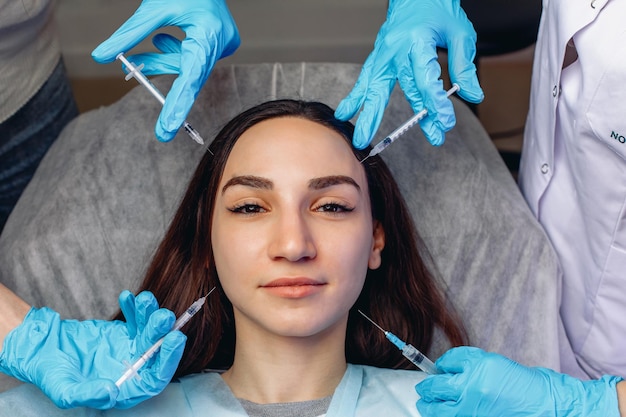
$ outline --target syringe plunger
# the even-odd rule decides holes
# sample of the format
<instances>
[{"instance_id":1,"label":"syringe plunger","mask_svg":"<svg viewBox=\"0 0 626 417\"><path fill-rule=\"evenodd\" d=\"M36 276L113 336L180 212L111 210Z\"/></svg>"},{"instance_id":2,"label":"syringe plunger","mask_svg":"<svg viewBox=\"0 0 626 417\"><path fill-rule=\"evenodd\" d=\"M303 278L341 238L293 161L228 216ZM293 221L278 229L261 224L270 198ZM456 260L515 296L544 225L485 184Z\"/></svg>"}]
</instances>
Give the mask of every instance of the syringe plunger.
<instances>
[{"instance_id":1,"label":"syringe plunger","mask_svg":"<svg viewBox=\"0 0 626 417\"><path fill-rule=\"evenodd\" d=\"M439 373L434 363L417 349L410 344L406 344L402 349L402 353L406 358L423 371L429 374L435 374Z\"/></svg>"},{"instance_id":2,"label":"syringe plunger","mask_svg":"<svg viewBox=\"0 0 626 417\"><path fill-rule=\"evenodd\" d=\"M155 87L141 71L144 65L135 66L125 57L123 53L119 53L116 58L124 64L128 70L128 74L124 77L127 82L130 78L134 78L150 92L162 105L165 103L165 98L161 92ZM202 145L205 142L198 132L185 120L183 123L183 127L186 132L193 140Z\"/></svg>"}]
</instances>

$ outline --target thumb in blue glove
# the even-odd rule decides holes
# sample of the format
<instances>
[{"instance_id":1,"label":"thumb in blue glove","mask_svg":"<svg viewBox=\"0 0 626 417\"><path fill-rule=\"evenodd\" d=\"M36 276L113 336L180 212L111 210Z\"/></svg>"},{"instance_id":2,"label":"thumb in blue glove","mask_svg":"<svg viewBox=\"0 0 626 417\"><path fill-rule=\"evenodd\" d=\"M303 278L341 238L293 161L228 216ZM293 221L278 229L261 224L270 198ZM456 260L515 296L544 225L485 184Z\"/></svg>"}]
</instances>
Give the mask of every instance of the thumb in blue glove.
<instances>
[{"instance_id":1,"label":"thumb in blue glove","mask_svg":"<svg viewBox=\"0 0 626 417\"><path fill-rule=\"evenodd\" d=\"M128 51L160 27L175 26L184 31L186 36L178 50L146 55L136 60L133 55L127 58L136 65L143 63L146 67L141 71L148 75L177 73L178 75L166 97L164 105L155 128L155 133L158 139L166 142L173 138L187 116L197 96L218 60L234 53L240 43L238 30L224 0L144 0L134 14L108 39L101 44L91 54L96 62L103 63L112 62L119 53Z\"/></svg>"},{"instance_id":2,"label":"thumb in blue glove","mask_svg":"<svg viewBox=\"0 0 626 417\"><path fill-rule=\"evenodd\" d=\"M623 378L606 376L598 380L584 381L544 368L528 368L500 355L469 347L452 348L436 362L437 368L444 373L430 376L415 386L420 398L416 405L422 417L480 416L539 417L619 417L616 384Z\"/></svg>"},{"instance_id":3,"label":"thumb in blue glove","mask_svg":"<svg viewBox=\"0 0 626 417\"><path fill-rule=\"evenodd\" d=\"M353 144L359 150L369 145L378 129L390 96L397 80L413 110L417 113L426 107L429 115L420 121L421 128L431 144L438 146L444 143L444 133L454 127L455 119L452 103L447 99L440 76L441 69L437 60L437 47L448 48L450 80L460 86L459 96L470 102L479 103L484 96L477 79L475 66L473 62L476 51L476 34L458 0L391 0L389 6L386 20L379 31L372 51L366 60L353 90L340 103L334 115L341 120L349 120L362 108L356 123Z\"/></svg>"},{"instance_id":4,"label":"thumb in blue glove","mask_svg":"<svg viewBox=\"0 0 626 417\"><path fill-rule=\"evenodd\" d=\"M164 309L159 309L153 295L148 292L141 293L136 299L130 292L126 291L120 295L120 304L127 319L126 323L119 321L89 321L61 320L57 312L47 308L31 308L21 325L10 332L5 339L0 356L0 371L37 386L61 409L82 406L101 409L130 407L162 391L169 382L176 370L184 349L186 338L181 332L168 333L175 320L173 313ZM129 380L118 389L114 382L125 372L124 362L131 363L151 345L166 334L164 342L157 356L140 371L141 380Z\"/></svg>"}]
</instances>

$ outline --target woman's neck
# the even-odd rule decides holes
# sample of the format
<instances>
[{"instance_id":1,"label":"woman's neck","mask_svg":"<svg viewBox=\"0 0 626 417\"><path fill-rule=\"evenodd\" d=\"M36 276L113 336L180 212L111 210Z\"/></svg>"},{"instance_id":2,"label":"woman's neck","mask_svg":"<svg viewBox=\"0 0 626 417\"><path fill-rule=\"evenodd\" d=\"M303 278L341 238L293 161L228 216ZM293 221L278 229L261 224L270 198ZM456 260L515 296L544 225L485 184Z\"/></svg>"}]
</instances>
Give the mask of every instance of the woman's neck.
<instances>
[{"instance_id":1,"label":"woman's neck","mask_svg":"<svg viewBox=\"0 0 626 417\"><path fill-rule=\"evenodd\" d=\"M331 395L341 380L346 370L345 347L345 329L335 329L328 334L307 338L286 338L276 336L268 340L267 335L258 338L246 332L246 337L241 337L238 333L233 366L221 376L236 397L261 404L305 401L322 398ZM341 337L337 337L337 330L341 332Z\"/></svg>"}]
</instances>

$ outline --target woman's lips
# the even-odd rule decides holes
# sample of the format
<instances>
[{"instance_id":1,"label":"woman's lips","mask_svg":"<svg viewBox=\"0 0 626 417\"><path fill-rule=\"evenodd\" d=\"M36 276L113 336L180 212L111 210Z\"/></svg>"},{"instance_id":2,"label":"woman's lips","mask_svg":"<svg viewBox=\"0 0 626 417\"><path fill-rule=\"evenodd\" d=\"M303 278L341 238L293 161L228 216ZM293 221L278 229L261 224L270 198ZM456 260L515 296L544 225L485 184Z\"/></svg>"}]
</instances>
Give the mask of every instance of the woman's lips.
<instances>
[{"instance_id":1,"label":"woman's lips","mask_svg":"<svg viewBox=\"0 0 626 417\"><path fill-rule=\"evenodd\" d=\"M274 295L285 298L303 298L318 293L327 284L323 282L308 278L279 278L266 284L261 287Z\"/></svg>"}]
</instances>

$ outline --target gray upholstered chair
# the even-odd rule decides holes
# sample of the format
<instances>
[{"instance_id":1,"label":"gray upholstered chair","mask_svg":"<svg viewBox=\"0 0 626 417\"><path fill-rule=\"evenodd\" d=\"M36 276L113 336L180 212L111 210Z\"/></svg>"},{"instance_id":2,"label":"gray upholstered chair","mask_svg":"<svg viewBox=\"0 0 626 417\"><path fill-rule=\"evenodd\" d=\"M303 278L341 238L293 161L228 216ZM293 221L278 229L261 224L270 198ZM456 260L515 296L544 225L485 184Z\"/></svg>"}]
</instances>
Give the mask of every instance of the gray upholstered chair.
<instances>
[{"instance_id":1,"label":"gray upholstered chair","mask_svg":"<svg viewBox=\"0 0 626 417\"><path fill-rule=\"evenodd\" d=\"M80 115L65 130L47 154L35 176L18 203L0 238L0 281L33 305L48 305L69 318L108 318L117 308L117 296L122 289L137 287L147 262L160 239L198 161L205 150L182 133L171 143L163 144L154 139L153 127L161 106L141 87L137 87L115 104ZM454 98L458 124L440 148L430 146L416 127L381 154L392 168L412 210L420 232L431 253L449 299L465 321L473 345L505 354L528 365L538 364L559 369L556 260L545 235L532 216L517 187L481 125L464 104ZM207 139L211 138L228 119L247 107L269 99L289 97L320 100L334 107L351 88L360 70L360 64L293 63L222 66L212 74L187 120ZM413 114L400 91L395 90L375 142ZM439 337L429 354L435 360L448 346ZM165 92L173 77L160 77L154 82Z\"/></svg>"}]
</instances>

